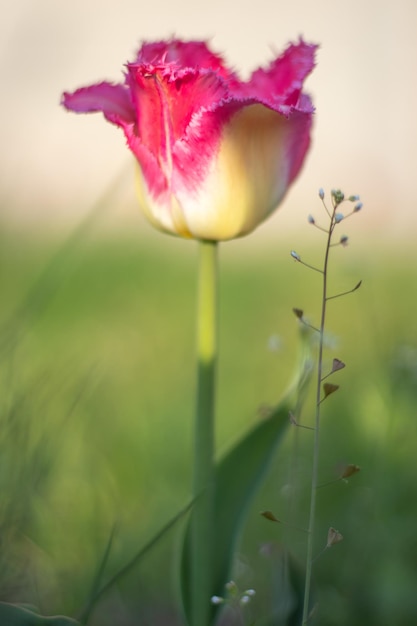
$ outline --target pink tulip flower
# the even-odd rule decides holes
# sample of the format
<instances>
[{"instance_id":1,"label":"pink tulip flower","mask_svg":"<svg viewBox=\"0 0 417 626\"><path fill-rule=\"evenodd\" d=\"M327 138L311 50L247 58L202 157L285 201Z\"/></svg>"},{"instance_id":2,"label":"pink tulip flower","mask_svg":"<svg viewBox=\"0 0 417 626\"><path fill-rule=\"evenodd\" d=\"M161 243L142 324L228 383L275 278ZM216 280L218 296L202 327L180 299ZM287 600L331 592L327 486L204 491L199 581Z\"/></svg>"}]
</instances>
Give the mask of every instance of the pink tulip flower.
<instances>
[{"instance_id":1,"label":"pink tulip flower","mask_svg":"<svg viewBox=\"0 0 417 626\"><path fill-rule=\"evenodd\" d=\"M211 52L205 42L192 41L186 42L174 39L166 42L144 43L133 63L127 63L123 84L100 83L63 94L62 103L69 110L80 113L101 111L108 121L123 129L128 145L139 165L139 195L141 207L151 222L159 229L176 235L204 240L227 240L249 233L277 208L300 170L309 147L313 108L310 97L302 92L303 82L313 68L316 46L301 41L291 45L267 67L255 70L247 81L241 81L235 72L226 67L221 56Z\"/></svg>"}]
</instances>

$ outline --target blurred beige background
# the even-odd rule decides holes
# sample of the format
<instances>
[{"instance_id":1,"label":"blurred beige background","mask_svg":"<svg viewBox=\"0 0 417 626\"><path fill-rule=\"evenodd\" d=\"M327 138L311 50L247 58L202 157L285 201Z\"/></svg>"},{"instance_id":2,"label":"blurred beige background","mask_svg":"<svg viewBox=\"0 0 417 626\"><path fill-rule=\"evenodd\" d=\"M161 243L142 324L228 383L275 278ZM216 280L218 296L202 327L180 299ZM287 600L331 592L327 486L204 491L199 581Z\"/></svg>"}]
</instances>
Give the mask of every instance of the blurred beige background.
<instances>
[{"instance_id":1,"label":"blurred beige background","mask_svg":"<svg viewBox=\"0 0 417 626\"><path fill-rule=\"evenodd\" d=\"M141 223L134 200L133 167L122 133L105 122L101 115L79 116L67 113L59 106L60 93L101 79L120 80L123 63L131 59L142 39L159 39L174 35L185 38L211 38L213 49L223 52L228 62L246 76L251 69L270 60L273 53L301 35L308 41L320 43L317 68L306 83L317 108L313 146L302 174L287 197L280 213L260 228L266 235L295 227L317 205L316 192L319 187L340 187L348 193L359 193L366 206L360 221L375 240L410 238L417 233L416 167L417 141L417 2L413 0L293 0L289 3L270 0L151 0L71 0L2 0L0 32L1 96L0 136L0 222L13 229L49 229L76 224L122 170L127 173L116 195L113 222Z\"/></svg>"}]
</instances>

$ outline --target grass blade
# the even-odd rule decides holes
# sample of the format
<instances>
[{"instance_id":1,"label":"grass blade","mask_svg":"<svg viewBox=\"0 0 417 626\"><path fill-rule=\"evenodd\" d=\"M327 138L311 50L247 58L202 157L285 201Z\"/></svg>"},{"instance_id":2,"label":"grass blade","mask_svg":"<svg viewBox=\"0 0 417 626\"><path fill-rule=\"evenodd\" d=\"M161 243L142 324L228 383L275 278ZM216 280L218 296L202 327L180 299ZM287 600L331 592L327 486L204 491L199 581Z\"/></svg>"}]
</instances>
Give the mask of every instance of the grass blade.
<instances>
[{"instance_id":1,"label":"grass blade","mask_svg":"<svg viewBox=\"0 0 417 626\"><path fill-rule=\"evenodd\" d=\"M1 602L0 603L0 624L10 626L81 626L75 619L62 616L52 616L48 617L42 616L22 606Z\"/></svg>"},{"instance_id":2,"label":"grass blade","mask_svg":"<svg viewBox=\"0 0 417 626\"><path fill-rule=\"evenodd\" d=\"M107 592L133 569L140 561L159 541L190 509L194 503L194 498L189 503L178 512L138 551L128 563L115 574L98 590L94 592L94 597L92 593L86 608L82 612L83 619L88 623L88 619L95 605ZM102 563L102 567L99 568L98 575L101 577L105 564L108 559L108 553L110 550L112 538L108 545Z\"/></svg>"}]
</instances>

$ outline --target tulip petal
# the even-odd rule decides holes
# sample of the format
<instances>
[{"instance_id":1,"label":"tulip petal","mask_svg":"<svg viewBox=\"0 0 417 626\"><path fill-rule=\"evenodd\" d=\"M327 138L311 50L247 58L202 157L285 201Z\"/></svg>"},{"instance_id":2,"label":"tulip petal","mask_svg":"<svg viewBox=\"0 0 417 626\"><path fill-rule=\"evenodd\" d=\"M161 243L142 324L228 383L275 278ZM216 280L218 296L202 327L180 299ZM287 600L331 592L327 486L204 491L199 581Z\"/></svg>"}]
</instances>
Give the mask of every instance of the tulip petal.
<instances>
[{"instance_id":1,"label":"tulip petal","mask_svg":"<svg viewBox=\"0 0 417 626\"><path fill-rule=\"evenodd\" d=\"M134 123L134 109L132 105L129 92L125 86L121 85L114 85L107 82L103 82L89 87L79 89L72 93L65 92L62 97L61 103L68 109L77 113L102 112L109 121L120 126L125 126L126 123Z\"/></svg>"},{"instance_id":2,"label":"tulip petal","mask_svg":"<svg viewBox=\"0 0 417 626\"><path fill-rule=\"evenodd\" d=\"M297 112L288 119L259 104L243 107L232 118L223 131L219 151L213 159L209 171L195 193L190 194L186 179L179 181L179 172L174 172L176 197L183 209L184 219L193 237L224 240L243 235L249 232L274 211L285 195L291 182L299 171L310 142L311 117Z\"/></svg>"},{"instance_id":3,"label":"tulip petal","mask_svg":"<svg viewBox=\"0 0 417 626\"><path fill-rule=\"evenodd\" d=\"M221 56L212 52L204 41L192 41L184 42L178 39L174 39L167 42L163 41L143 44L137 55L135 63L147 65L175 65L180 68L193 68L208 69L213 71L219 76L223 78L233 78L237 79L234 73L225 64Z\"/></svg>"},{"instance_id":4,"label":"tulip petal","mask_svg":"<svg viewBox=\"0 0 417 626\"><path fill-rule=\"evenodd\" d=\"M203 182L212 159L219 149L222 127L231 114L228 110L215 115L214 108L228 96L227 86L224 81L210 70L192 69L163 69L152 66L139 66L135 64L128 66L128 78L136 111L137 125L125 127L129 145L138 158L150 193L154 200L166 192L175 194L177 184L191 192L197 189ZM167 199L159 197L159 202Z\"/></svg>"},{"instance_id":5,"label":"tulip petal","mask_svg":"<svg viewBox=\"0 0 417 626\"><path fill-rule=\"evenodd\" d=\"M207 111L228 94L224 82L211 72L194 69L186 69L179 72L163 70L149 66L128 65L129 79L138 123L136 131L142 144L148 148L152 154L167 162L171 160L171 153L176 142L185 139L189 128L195 126L195 117L203 111Z\"/></svg>"},{"instance_id":6,"label":"tulip petal","mask_svg":"<svg viewBox=\"0 0 417 626\"><path fill-rule=\"evenodd\" d=\"M288 113L293 107L310 113L314 112L310 98L300 98L302 86L304 81L314 67L314 57L317 46L305 43L301 40L297 45L291 44L280 57L276 58L266 69L261 68L252 73L251 77L247 84L248 93L256 97L259 101L284 114Z\"/></svg>"}]
</instances>

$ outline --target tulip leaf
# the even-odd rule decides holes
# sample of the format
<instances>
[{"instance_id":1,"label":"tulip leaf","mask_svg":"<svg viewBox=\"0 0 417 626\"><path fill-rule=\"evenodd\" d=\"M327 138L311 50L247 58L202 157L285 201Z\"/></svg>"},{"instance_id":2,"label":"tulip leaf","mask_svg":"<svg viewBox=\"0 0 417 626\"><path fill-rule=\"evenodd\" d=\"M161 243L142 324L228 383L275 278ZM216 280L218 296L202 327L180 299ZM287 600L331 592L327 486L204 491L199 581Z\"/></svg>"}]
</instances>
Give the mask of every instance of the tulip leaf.
<instances>
[{"instance_id":1,"label":"tulip leaf","mask_svg":"<svg viewBox=\"0 0 417 626\"><path fill-rule=\"evenodd\" d=\"M295 375L287 393L279 404L269 410L266 416L261 419L218 461L215 472L215 484L213 530L215 545L213 552L213 576L208 603L213 596L224 596L226 584L230 578L235 548L249 508L257 491L261 485L273 460L278 446L291 423L290 416L294 412L299 415L305 399L312 373L310 329L301 327L301 352ZM181 589L184 614L189 624L191 624L191 577L192 547L191 542L192 512L184 533L181 559ZM212 624L219 606L212 605ZM207 626L205 623L191 626Z\"/></svg>"},{"instance_id":2,"label":"tulip leaf","mask_svg":"<svg viewBox=\"0 0 417 626\"><path fill-rule=\"evenodd\" d=\"M81 626L79 622L71 618L60 616L42 616L32 610L22 606L3 602L0 602L0 624L10 626Z\"/></svg>"},{"instance_id":3,"label":"tulip leaf","mask_svg":"<svg viewBox=\"0 0 417 626\"><path fill-rule=\"evenodd\" d=\"M277 447L290 423L289 418L290 402L285 401L272 410L268 416L254 426L219 462L216 469L214 527L214 534L216 543L213 558L214 575L211 596L222 596L230 575L234 552L239 533L244 521L246 512L270 465ZM184 611L188 619L190 614L191 602L189 595L190 585L191 527L189 522L185 533L182 557L182 577L181 581ZM218 608L213 605L213 615Z\"/></svg>"}]
</instances>

